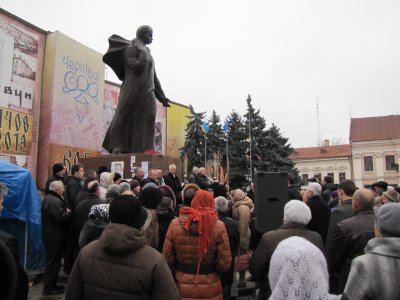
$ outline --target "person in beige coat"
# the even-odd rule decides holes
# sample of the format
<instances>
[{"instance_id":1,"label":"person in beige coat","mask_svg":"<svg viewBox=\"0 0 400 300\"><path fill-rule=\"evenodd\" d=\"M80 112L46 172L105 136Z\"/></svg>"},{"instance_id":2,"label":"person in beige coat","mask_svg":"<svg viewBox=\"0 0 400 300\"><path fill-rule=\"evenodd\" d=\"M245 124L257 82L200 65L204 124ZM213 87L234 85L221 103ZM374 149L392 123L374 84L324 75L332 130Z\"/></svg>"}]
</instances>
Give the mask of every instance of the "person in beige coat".
<instances>
[{"instance_id":1,"label":"person in beige coat","mask_svg":"<svg viewBox=\"0 0 400 300\"><path fill-rule=\"evenodd\" d=\"M238 221L240 238L239 251L240 255L247 253L249 250L249 245L251 233L249 225L251 219L251 215L254 209L254 205L252 200L246 196L244 192L240 189L232 190L231 196L233 203L232 212L234 220ZM245 271L239 273L239 280L238 287L244 287L246 284L245 275Z\"/></svg>"}]
</instances>

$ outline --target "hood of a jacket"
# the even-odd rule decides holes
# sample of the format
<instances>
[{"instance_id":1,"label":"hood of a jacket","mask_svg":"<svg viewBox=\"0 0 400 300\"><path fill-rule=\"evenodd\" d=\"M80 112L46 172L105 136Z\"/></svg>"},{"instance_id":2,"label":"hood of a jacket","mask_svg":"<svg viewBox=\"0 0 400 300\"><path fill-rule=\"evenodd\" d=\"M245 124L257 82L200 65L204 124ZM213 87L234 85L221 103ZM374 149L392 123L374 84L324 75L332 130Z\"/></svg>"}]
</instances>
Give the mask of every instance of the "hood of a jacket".
<instances>
[{"instance_id":1,"label":"hood of a jacket","mask_svg":"<svg viewBox=\"0 0 400 300\"><path fill-rule=\"evenodd\" d=\"M124 256L136 251L146 245L146 239L143 234L143 232L124 224L108 224L104 230L100 238L99 242L101 247L108 253L115 256Z\"/></svg>"},{"instance_id":2,"label":"hood of a jacket","mask_svg":"<svg viewBox=\"0 0 400 300\"><path fill-rule=\"evenodd\" d=\"M365 248L365 254L370 253L386 256L399 258L400 256L400 238L394 237L384 237L380 238L374 238L368 241L367 245Z\"/></svg>"},{"instance_id":3,"label":"hood of a jacket","mask_svg":"<svg viewBox=\"0 0 400 300\"><path fill-rule=\"evenodd\" d=\"M247 206L252 212L254 210L254 206L253 202L250 198L246 197L244 199L236 201L233 205L232 209L235 210L240 206L243 205Z\"/></svg>"},{"instance_id":4,"label":"hood of a jacket","mask_svg":"<svg viewBox=\"0 0 400 300\"><path fill-rule=\"evenodd\" d=\"M108 172L104 172L100 174L100 186L106 189L111 185L112 181L112 174Z\"/></svg>"}]
</instances>

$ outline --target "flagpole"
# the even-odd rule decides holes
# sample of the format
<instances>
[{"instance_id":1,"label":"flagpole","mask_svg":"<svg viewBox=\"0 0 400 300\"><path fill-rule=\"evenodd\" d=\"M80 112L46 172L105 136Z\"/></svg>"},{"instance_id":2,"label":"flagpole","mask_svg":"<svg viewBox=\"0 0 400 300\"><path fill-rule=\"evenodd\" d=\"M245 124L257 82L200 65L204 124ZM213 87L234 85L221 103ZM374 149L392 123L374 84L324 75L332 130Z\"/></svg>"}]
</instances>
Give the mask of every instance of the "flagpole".
<instances>
[{"instance_id":1,"label":"flagpole","mask_svg":"<svg viewBox=\"0 0 400 300\"><path fill-rule=\"evenodd\" d=\"M252 148L251 141L252 143L251 132L251 111L249 108L249 145L250 163L250 183L254 182L253 181L253 176L252 171L253 173L252 166ZM248 95L249 100L250 99L250 95Z\"/></svg>"},{"instance_id":2,"label":"flagpole","mask_svg":"<svg viewBox=\"0 0 400 300\"><path fill-rule=\"evenodd\" d=\"M204 146L205 147L204 158L205 159L204 166L206 169L207 157L207 153L206 155L207 150L206 145L206 136L209 130L209 128L205 121L202 121L201 126L204 132L205 143Z\"/></svg>"},{"instance_id":3,"label":"flagpole","mask_svg":"<svg viewBox=\"0 0 400 300\"><path fill-rule=\"evenodd\" d=\"M230 168L229 165L229 147L228 138L228 134L226 134L226 150L227 156L226 154L227 162L227 169L228 179L229 177Z\"/></svg>"},{"instance_id":4,"label":"flagpole","mask_svg":"<svg viewBox=\"0 0 400 300\"><path fill-rule=\"evenodd\" d=\"M204 135L205 141L205 154L204 155L205 159L205 163L204 167L206 168L207 157L206 152L206 148L207 150L206 145L206 134Z\"/></svg>"}]
</instances>

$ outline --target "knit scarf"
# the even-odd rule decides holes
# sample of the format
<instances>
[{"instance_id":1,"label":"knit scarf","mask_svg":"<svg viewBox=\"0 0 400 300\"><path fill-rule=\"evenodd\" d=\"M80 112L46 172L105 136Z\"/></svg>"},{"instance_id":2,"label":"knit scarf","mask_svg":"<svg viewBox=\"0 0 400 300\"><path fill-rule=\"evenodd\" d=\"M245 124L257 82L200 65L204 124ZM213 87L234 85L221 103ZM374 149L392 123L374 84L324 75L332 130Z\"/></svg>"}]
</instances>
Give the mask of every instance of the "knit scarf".
<instances>
[{"instance_id":1,"label":"knit scarf","mask_svg":"<svg viewBox=\"0 0 400 300\"><path fill-rule=\"evenodd\" d=\"M187 231L187 235L189 232L190 226L192 222L196 222L198 226L198 232L199 236L198 243L199 251L198 249L197 268L197 274L199 274L200 268L201 263L207 253L209 245L214 238L213 233L214 226L218 218L215 208L214 199L211 193L207 191L200 190L196 192L190 207L182 207L180 210L180 214L187 215L187 219L184 226Z\"/></svg>"}]
</instances>

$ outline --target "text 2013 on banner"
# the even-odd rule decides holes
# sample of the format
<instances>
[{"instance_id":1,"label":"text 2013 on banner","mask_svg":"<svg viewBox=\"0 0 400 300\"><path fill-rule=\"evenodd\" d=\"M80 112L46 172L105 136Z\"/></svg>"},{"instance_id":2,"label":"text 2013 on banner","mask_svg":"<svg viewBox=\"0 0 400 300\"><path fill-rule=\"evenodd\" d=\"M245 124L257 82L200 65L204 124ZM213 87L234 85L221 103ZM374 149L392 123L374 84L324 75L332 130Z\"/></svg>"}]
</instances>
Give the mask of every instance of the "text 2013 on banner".
<instances>
[{"instance_id":1,"label":"text 2013 on banner","mask_svg":"<svg viewBox=\"0 0 400 300\"><path fill-rule=\"evenodd\" d=\"M29 155L32 142L32 116L24 113L2 107L0 107L0 153L18 154Z\"/></svg>"}]
</instances>

